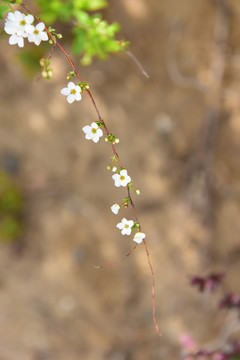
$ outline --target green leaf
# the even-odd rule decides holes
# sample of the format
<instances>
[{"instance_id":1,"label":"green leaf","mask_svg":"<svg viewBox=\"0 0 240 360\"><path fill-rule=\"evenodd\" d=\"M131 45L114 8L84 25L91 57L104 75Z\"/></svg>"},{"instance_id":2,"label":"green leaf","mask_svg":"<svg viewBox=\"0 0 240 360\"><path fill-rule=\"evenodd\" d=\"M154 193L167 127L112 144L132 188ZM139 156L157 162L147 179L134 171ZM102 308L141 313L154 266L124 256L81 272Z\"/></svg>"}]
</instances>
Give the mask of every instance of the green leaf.
<instances>
[{"instance_id":1,"label":"green leaf","mask_svg":"<svg viewBox=\"0 0 240 360\"><path fill-rule=\"evenodd\" d=\"M0 223L0 238L3 240L7 241L11 241L15 239L21 235L22 231L22 225L19 220L15 218L12 216L5 216Z\"/></svg>"},{"instance_id":2,"label":"green leaf","mask_svg":"<svg viewBox=\"0 0 240 360\"><path fill-rule=\"evenodd\" d=\"M13 183L11 179L7 174L2 172L0 175L0 212L1 214L10 213L19 213L22 211L23 205L23 201L21 193L18 187Z\"/></svg>"},{"instance_id":3,"label":"green leaf","mask_svg":"<svg viewBox=\"0 0 240 360\"><path fill-rule=\"evenodd\" d=\"M79 27L75 27L73 30L74 36L75 34L72 47L75 54L78 54L82 52L84 48L86 39L86 30L83 29Z\"/></svg>"},{"instance_id":4,"label":"green leaf","mask_svg":"<svg viewBox=\"0 0 240 360\"><path fill-rule=\"evenodd\" d=\"M8 10L9 12L9 6L4 4L0 4L0 19L2 19L4 15Z\"/></svg>"},{"instance_id":5,"label":"green leaf","mask_svg":"<svg viewBox=\"0 0 240 360\"><path fill-rule=\"evenodd\" d=\"M89 11L98 10L102 8L105 8L108 4L106 0L74 0L74 7L77 9L84 9Z\"/></svg>"}]
</instances>

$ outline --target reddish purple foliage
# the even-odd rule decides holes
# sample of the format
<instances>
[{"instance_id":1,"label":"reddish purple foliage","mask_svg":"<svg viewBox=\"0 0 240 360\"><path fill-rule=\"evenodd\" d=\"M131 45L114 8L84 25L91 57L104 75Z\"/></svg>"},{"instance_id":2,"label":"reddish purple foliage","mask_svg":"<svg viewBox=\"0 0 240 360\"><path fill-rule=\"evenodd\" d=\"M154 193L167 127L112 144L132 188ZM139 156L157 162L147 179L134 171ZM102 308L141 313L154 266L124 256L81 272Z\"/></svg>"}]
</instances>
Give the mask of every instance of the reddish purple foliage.
<instances>
[{"instance_id":1,"label":"reddish purple foliage","mask_svg":"<svg viewBox=\"0 0 240 360\"><path fill-rule=\"evenodd\" d=\"M220 302L219 304L220 308L225 308L229 309L234 308L239 308L240 310L240 295L232 293L228 293L228 294L224 296L224 297Z\"/></svg>"},{"instance_id":2,"label":"reddish purple foliage","mask_svg":"<svg viewBox=\"0 0 240 360\"><path fill-rule=\"evenodd\" d=\"M216 289L223 280L223 279L225 275L222 273L213 273L203 277L197 276L192 278L191 281L191 285L195 286L196 285L201 293L202 292L205 290L209 290L211 292L215 291Z\"/></svg>"}]
</instances>

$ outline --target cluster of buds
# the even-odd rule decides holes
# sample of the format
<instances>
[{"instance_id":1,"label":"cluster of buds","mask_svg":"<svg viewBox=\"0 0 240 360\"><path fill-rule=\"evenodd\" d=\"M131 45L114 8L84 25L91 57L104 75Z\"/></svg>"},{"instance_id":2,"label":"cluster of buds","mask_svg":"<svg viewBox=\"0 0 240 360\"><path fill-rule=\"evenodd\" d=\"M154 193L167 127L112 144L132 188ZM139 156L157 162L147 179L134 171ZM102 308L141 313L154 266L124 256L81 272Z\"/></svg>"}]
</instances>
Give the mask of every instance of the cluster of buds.
<instances>
[{"instance_id":1,"label":"cluster of buds","mask_svg":"<svg viewBox=\"0 0 240 360\"><path fill-rule=\"evenodd\" d=\"M43 75L41 76L47 80L50 80L52 76L52 68L50 68L50 61L49 59L41 58L40 60L40 64L43 69L41 74Z\"/></svg>"},{"instance_id":2,"label":"cluster of buds","mask_svg":"<svg viewBox=\"0 0 240 360\"><path fill-rule=\"evenodd\" d=\"M115 135L111 134L108 134L106 138L105 137L105 142L110 142L114 145L119 143L120 142L119 137L118 139Z\"/></svg>"}]
</instances>

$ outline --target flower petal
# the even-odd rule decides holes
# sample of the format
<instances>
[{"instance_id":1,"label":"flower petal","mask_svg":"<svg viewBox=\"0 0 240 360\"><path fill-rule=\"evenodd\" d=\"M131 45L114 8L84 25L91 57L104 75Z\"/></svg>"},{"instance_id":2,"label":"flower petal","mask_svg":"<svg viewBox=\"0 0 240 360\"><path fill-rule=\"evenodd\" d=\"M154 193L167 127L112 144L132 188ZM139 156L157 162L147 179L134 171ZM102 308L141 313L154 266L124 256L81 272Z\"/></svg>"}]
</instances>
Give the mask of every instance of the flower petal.
<instances>
[{"instance_id":1,"label":"flower petal","mask_svg":"<svg viewBox=\"0 0 240 360\"><path fill-rule=\"evenodd\" d=\"M97 133L96 133L99 137L103 136L103 132L99 127L97 130Z\"/></svg>"},{"instance_id":2,"label":"flower petal","mask_svg":"<svg viewBox=\"0 0 240 360\"><path fill-rule=\"evenodd\" d=\"M38 47L40 45L41 41L41 39L37 36L35 36L34 42Z\"/></svg>"},{"instance_id":3,"label":"flower petal","mask_svg":"<svg viewBox=\"0 0 240 360\"><path fill-rule=\"evenodd\" d=\"M91 125L92 128L97 129L98 129L98 126L96 122L92 122Z\"/></svg>"},{"instance_id":4,"label":"flower petal","mask_svg":"<svg viewBox=\"0 0 240 360\"><path fill-rule=\"evenodd\" d=\"M25 20L27 24L32 24L34 20L34 19L33 15L29 14L25 16Z\"/></svg>"},{"instance_id":5,"label":"flower petal","mask_svg":"<svg viewBox=\"0 0 240 360\"><path fill-rule=\"evenodd\" d=\"M45 28L45 24L42 22L41 22L36 25L36 29L39 31L43 31Z\"/></svg>"},{"instance_id":6,"label":"flower petal","mask_svg":"<svg viewBox=\"0 0 240 360\"><path fill-rule=\"evenodd\" d=\"M82 130L85 131L83 132L87 134L88 133L91 131L91 126L87 125L82 128Z\"/></svg>"},{"instance_id":7,"label":"flower petal","mask_svg":"<svg viewBox=\"0 0 240 360\"><path fill-rule=\"evenodd\" d=\"M14 34L10 36L9 40L9 44L14 45L18 43L18 39L19 37L15 34Z\"/></svg>"},{"instance_id":8,"label":"flower petal","mask_svg":"<svg viewBox=\"0 0 240 360\"><path fill-rule=\"evenodd\" d=\"M122 176L126 176L124 177L128 176L127 171L128 170L124 169L120 171L120 175Z\"/></svg>"},{"instance_id":9,"label":"flower petal","mask_svg":"<svg viewBox=\"0 0 240 360\"><path fill-rule=\"evenodd\" d=\"M75 89L75 84L73 82L69 82L68 85L68 87L70 90Z\"/></svg>"},{"instance_id":10,"label":"flower petal","mask_svg":"<svg viewBox=\"0 0 240 360\"><path fill-rule=\"evenodd\" d=\"M92 140L95 144L96 143L99 141L99 137L97 135L96 137L96 133L92 138Z\"/></svg>"},{"instance_id":11,"label":"flower petal","mask_svg":"<svg viewBox=\"0 0 240 360\"><path fill-rule=\"evenodd\" d=\"M66 96L70 95L70 89L68 88L65 88L61 89L61 94L65 95Z\"/></svg>"},{"instance_id":12,"label":"flower petal","mask_svg":"<svg viewBox=\"0 0 240 360\"><path fill-rule=\"evenodd\" d=\"M15 16L13 12L11 11L10 11L7 16L7 20L14 21L15 20Z\"/></svg>"},{"instance_id":13,"label":"flower petal","mask_svg":"<svg viewBox=\"0 0 240 360\"><path fill-rule=\"evenodd\" d=\"M39 33L39 35L42 41L47 41L48 40L48 36L46 32L43 31Z\"/></svg>"},{"instance_id":14,"label":"flower petal","mask_svg":"<svg viewBox=\"0 0 240 360\"><path fill-rule=\"evenodd\" d=\"M23 46L24 48L24 42L23 37L19 37L18 40L18 46L22 48Z\"/></svg>"},{"instance_id":15,"label":"flower petal","mask_svg":"<svg viewBox=\"0 0 240 360\"><path fill-rule=\"evenodd\" d=\"M80 93L77 92L75 95L76 100L79 101L80 101L82 97Z\"/></svg>"},{"instance_id":16,"label":"flower petal","mask_svg":"<svg viewBox=\"0 0 240 360\"><path fill-rule=\"evenodd\" d=\"M88 134L85 135L85 138L88 140L92 140L92 135L88 133Z\"/></svg>"},{"instance_id":17,"label":"flower petal","mask_svg":"<svg viewBox=\"0 0 240 360\"><path fill-rule=\"evenodd\" d=\"M70 94L69 96L68 94L67 100L69 103L73 103L75 100L75 95L74 94Z\"/></svg>"},{"instance_id":18,"label":"flower petal","mask_svg":"<svg viewBox=\"0 0 240 360\"><path fill-rule=\"evenodd\" d=\"M30 42L34 42L35 37L36 36L32 33L28 35L28 41Z\"/></svg>"},{"instance_id":19,"label":"flower petal","mask_svg":"<svg viewBox=\"0 0 240 360\"><path fill-rule=\"evenodd\" d=\"M8 34L15 34L16 30L16 27L11 23L7 24L9 23L6 23L4 29L4 31Z\"/></svg>"}]
</instances>

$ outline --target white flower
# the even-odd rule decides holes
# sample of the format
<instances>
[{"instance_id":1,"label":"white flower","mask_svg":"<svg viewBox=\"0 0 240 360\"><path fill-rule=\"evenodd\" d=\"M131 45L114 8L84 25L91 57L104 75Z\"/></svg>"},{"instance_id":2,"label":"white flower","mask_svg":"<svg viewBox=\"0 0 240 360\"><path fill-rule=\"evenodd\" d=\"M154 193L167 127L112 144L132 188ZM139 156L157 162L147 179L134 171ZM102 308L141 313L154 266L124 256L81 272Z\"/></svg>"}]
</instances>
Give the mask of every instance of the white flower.
<instances>
[{"instance_id":1,"label":"white flower","mask_svg":"<svg viewBox=\"0 0 240 360\"><path fill-rule=\"evenodd\" d=\"M41 42L42 41L47 41L48 39L48 35L45 30L44 32L45 26L46 25L42 22L38 23L35 28L33 25L30 32L30 33L28 36L28 38L29 42L33 42L38 46Z\"/></svg>"},{"instance_id":2,"label":"white flower","mask_svg":"<svg viewBox=\"0 0 240 360\"><path fill-rule=\"evenodd\" d=\"M115 204L111 206L111 210L114 214L118 214L119 208L120 210L120 205L116 203L117 204Z\"/></svg>"},{"instance_id":3,"label":"white flower","mask_svg":"<svg viewBox=\"0 0 240 360\"><path fill-rule=\"evenodd\" d=\"M120 223L117 224L116 227L121 230L122 235L130 235L132 230L133 229L131 229L134 224L134 221L132 220L128 220L125 218L123 218Z\"/></svg>"},{"instance_id":4,"label":"white flower","mask_svg":"<svg viewBox=\"0 0 240 360\"><path fill-rule=\"evenodd\" d=\"M118 173L120 174L114 174L112 177L115 182L115 186L118 187L123 186L127 186L127 184L131 182L131 177L127 175L127 170L122 170Z\"/></svg>"},{"instance_id":5,"label":"white flower","mask_svg":"<svg viewBox=\"0 0 240 360\"><path fill-rule=\"evenodd\" d=\"M76 99L76 101L80 101L82 97L81 96L81 89L79 85L75 85L73 82L69 82L66 88L63 88L60 93L66 96L67 96L67 101L70 103L74 102Z\"/></svg>"},{"instance_id":6,"label":"white flower","mask_svg":"<svg viewBox=\"0 0 240 360\"><path fill-rule=\"evenodd\" d=\"M23 38L27 37L34 27L32 24L34 20L34 17L30 14L26 15L17 10L13 12L9 12L5 23L4 29L7 34L11 35L9 39L9 42L11 45L18 44L19 48L24 46L24 42Z\"/></svg>"},{"instance_id":7,"label":"white flower","mask_svg":"<svg viewBox=\"0 0 240 360\"><path fill-rule=\"evenodd\" d=\"M146 235L145 234L141 232L137 232L134 236L133 241L137 242L138 244L142 243L143 239L145 239Z\"/></svg>"},{"instance_id":8,"label":"white flower","mask_svg":"<svg viewBox=\"0 0 240 360\"><path fill-rule=\"evenodd\" d=\"M96 143L98 142L100 137L103 136L103 132L99 127L96 122L94 122L90 125L92 126L87 125L82 128L83 132L86 134L85 137L86 139L91 140Z\"/></svg>"}]
</instances>

